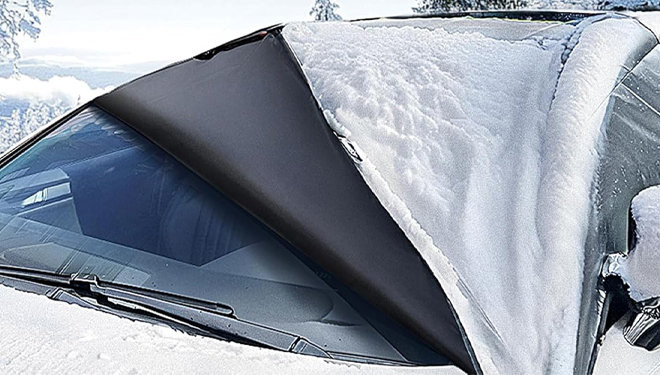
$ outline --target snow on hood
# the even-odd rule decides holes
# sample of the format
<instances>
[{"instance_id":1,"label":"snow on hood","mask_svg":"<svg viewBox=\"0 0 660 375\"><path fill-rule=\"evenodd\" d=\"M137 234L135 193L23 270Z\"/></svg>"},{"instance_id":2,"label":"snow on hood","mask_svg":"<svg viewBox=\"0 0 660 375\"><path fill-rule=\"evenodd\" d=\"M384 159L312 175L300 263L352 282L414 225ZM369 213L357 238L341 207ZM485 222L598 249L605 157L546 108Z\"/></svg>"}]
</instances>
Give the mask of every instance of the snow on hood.
<instances>
[{"instance_id":1,"label":"snow on hood","mask_svg":"<svg viewBox=\"0 0 660 375\"><path fill-rule=\"evenodd\" d=\"M478 27L448 29L447 21L424 20L422 25L383 22L290 24L282 32L296 55L330 125L355 146L364 161L358 166L366 181L430 266L457 312L484 373L568 374L573 372L580 307L584 249L591 206L590 196L607 100L627 58L647 34L635 19L600 16L587 19L576 26L564 25L543 33L553 23L541 23L527 36L501 30L530 26L528 21L498 21L498 32L492 32L492 20L471 20L472 26L480 24L491 31L482 33Z\"/></svg>"},{"instance_id":2,"label":"snow on hood","mask_svg":"<svg viewBox=\"0 0 660 375\"><path fill-rule=\"evenodd\" d=\"M52 373L73 374L259 374L397 374L401 373L430 374L462 374L456 367L403 368L399 367L342 363L302 355L257 348L219 340L189 335L168 327L134 321L91 309L51 300L44 296L17 291L0 285L0 304L2 308L2 318L0 322L0 366L2 374L48 374Z\"/></svg>"}]
</instances>

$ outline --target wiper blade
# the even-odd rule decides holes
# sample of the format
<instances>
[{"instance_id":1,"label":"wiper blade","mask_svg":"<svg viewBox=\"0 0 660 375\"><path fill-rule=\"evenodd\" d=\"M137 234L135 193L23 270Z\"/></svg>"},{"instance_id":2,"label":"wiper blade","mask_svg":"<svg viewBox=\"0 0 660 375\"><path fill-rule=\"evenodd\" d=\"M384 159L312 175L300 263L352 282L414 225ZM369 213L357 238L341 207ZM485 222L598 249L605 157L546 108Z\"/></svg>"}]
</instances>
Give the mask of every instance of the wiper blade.
<instances>
[{"instance_id":1,"label":"wiper blade","mask_svg":"<svg viewBox=\"0 0 660 375\"><path fill-rule=\"evenodd\" d=\"M94 290L91 292L103 293L103 290L116 290L121 293L124 292L126 296L131 295L146 299L157 299L188 306L228 316L233 316L234 312L232 308L227 305L195 298L184 296L128 285L119 285L115 283L106 281L101 282L99 278L93 274L77 273L66 275L51 271L39 270L30 268L8 265L0 265L0 275L19 278L53 286L59 286L73 289L93 289L89 287L92 286ZM106 287L102 287L101 283Z\"/></svg>"},{"instance_id":2,"label":"wiper blade","mask_svg":"<svg viewBox=\"0 0 660 375\"><path fill-rule=\"evenodd\" d=\"M70 281L71 276L64 275L54 272L34 269L23 267L1 264L0 265L0 275L10 277L18 278L23 280L27 280L49 285L68 285Z\"/></svg>"},{"instance_id":3,"label":"wiper blade","mask_svg":"<svg viewBox=\"0 0 660 375\"><path fill-rule=\"evenodd\" d=\"M149 315L175 323L190 326L205 333L234 341L240 341L284 351L309 354L324 357L331 357L328 353L299 336L242 320L236 317L233 309L229 305L137 287L121 285L99 280L98 276L91 274L62 275L57 273L5 265L0 265L0 276L14 278L50 286L54 288L47 294L50 298L72 302L72 298L78 298L88 304L84 297L90 297L106 308L122 310L130 309L134 313Z\"/></svg>"},{"instance_id":4,"label":"wiper blade","mask_svg":"<svg viewBox=\"0 0 660 375\"><path fill-rule=\"evenodd\" d=\"M71 285L77 293L83 295L88 294L95 298L102 297L111 302L116 301L127 302L157 312L161 316L172 317L207 331L228 338L242 338L261 345L285 351L289 351L298 337L293 335L239 320L234 315L234 311L230 307L206 301L184 298L163 293L124 287L102 282L94 275L77 275L72 276Z\"/></svg>"},{"instance_id":5,"label":"wiper blade","mask_svg":"<svg viewBox=\"0 0 660 375\"><path fill-rule=\"evenodd\" d=\"M144 288L127 285L120 285L110 282L101 282L97 276L92 274L76 273L69 275L65 275L50 271L38 270L29 268L6 265L0 265L0 275L28 280L52 286L56 286L69 288L80 291L80 289L87 290L92 293L112 297L112 294L116 294L116 298L121 299L122 296L131 298L135 298L146 301L151 300L163 300L169 302L228 316L234 316L234 311L230 306L223 304Z\"/></svg>"},{"instance_id":6,"label":"wiper blade","mask_svg":"<svg viewBox=\"0 0 660 375\"><path fill-rule=\"evenodd\" d=\"M106 298L114 298L148 306L164 304L179 306L235 318L234 311L230 306L214 302L137 287L124 285L118 285L114 283L102 281L94 274L72 274L68 286L77 291L89 292L95 296L102 296Z\"/></svg>"}]
</instances>

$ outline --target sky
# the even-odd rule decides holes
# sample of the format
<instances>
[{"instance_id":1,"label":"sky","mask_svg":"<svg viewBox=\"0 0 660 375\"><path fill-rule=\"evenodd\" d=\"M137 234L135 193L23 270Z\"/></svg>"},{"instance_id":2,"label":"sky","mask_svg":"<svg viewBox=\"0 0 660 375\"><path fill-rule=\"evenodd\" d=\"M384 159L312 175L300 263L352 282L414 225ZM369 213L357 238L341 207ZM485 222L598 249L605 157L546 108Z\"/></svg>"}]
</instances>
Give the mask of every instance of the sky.
<instances>
[{"instance_id":1,"label":"sky","mask_svg":"<svg viewBox=\"0 0 660 375\"><path fill-rule=\"evenodd\" d=\"M42 18L42 34L36 42L29 39L21 39L21 50L24 59L41 60L63 66L89 66L115 69L122 66L150 62L172 62L186 58L264 27L284 22L311 19L309 12L315 0L263 0L259 1L191 0L187 1L175 0L51 0L53 6L51 15ZM417 0L334 0L340 7L338 13L348 19L410 14Z\"/></svg>"}]
</instances>

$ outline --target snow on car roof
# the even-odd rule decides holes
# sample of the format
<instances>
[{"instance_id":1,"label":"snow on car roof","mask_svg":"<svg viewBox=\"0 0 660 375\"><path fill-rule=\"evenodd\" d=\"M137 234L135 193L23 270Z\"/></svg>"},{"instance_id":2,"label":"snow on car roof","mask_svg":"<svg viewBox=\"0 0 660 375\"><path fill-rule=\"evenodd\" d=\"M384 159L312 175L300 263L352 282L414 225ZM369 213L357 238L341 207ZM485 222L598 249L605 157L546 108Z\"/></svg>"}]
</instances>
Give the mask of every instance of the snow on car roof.
<instances>
[{"instance_id":1,"label":"snow on car roof","mask_svg":"<svg viewBox=\"0 0 660 375\"><path fill-rule=\"evenodd\" d=\"M449 33L467 33L474 32L490 38L511 41L536 38L560 40L573 30L574 26L566 22L554 21L531 21L509 20L497 18L481 18L459 17L457 18L422 18L400 19L381 19L353 22L352 25L358 25L364 28L383 27L396 27L400 28L407 27L432 30L441 29Z\"/></svg>"}]
</instances>

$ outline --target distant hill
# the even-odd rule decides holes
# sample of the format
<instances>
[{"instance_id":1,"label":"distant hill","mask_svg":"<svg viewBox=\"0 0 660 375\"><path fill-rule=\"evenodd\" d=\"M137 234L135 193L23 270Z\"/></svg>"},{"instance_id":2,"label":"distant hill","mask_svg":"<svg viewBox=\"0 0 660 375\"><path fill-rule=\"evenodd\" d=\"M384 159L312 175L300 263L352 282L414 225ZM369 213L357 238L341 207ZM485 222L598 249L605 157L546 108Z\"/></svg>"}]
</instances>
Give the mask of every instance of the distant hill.
<instances>
[{"instance_id":1,"label":"distant hill","mask_svg":"<svg viewBox=\"0 0 660 375\"><path fill-rule=\"evenodd\" d=\"M169 63L164 61L135 64L115 67L111 68L85 67L65 67L36 60L22 60L18 65L19 70L22 74L42 80L47 80L56 76L70 76L85 82L92 88L104 88L108 86L116 86L134 79L142 75L158 69ZM10 64L0 64L0 77L6 78L12 75L13 70Z\"/></svg>"}]
</instances>

